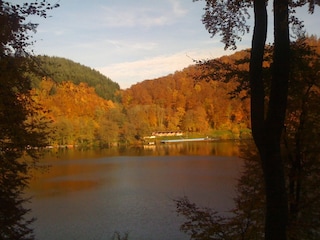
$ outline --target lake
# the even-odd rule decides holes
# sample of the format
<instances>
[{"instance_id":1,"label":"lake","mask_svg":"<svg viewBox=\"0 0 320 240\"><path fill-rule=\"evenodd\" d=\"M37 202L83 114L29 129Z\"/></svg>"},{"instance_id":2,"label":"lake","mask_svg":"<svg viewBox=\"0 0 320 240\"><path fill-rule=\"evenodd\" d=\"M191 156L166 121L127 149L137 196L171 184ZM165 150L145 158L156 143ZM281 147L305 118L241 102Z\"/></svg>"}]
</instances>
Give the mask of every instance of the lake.
<instances>
[{"instance_id":1,"label":"lake","mask_svg":"<svg viewBox=\"0 0 320 240\"><path fill-rule=\"evenodd\" d=\"M176 214L173 200L187 195L190 200L202 206L212 207L219 211L225 211L233 207L234 187L237 179L240 175L242 164L239 154L240 142L206 142L170 144L130 148L117 148L95 151L66 150L62 151L54 150L47 153L41 163L49 168L35 172L27 194L33 197L30 206L32 210L32 215L38 219L33 225L35 230L36 239L45 240L67 239L72 240L94 240L111 239L115 231L122 233L129 232L129 240L162 240L166 239L183 240L190 238L178 229L184 219Z\"/></svg>"}]
</instances>

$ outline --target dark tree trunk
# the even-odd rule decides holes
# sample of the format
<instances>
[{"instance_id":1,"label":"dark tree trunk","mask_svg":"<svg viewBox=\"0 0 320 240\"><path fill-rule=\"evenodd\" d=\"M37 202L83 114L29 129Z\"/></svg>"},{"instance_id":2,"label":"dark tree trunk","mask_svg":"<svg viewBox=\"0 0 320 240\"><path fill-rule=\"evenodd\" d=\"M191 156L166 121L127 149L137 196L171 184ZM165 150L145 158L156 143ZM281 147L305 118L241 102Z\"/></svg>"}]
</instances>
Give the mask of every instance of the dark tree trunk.
<instances>
[{"instance_id":1,"label":"dark tree trunk","mask_svg":"<svg viewBox=\"0 0 320 240\"><path fill-rule=\"evenodd\" d=\"M288 0L274 0L274 48L272 72L272 77L270 97L266 121L266 130L265 159L263 159L263 165L265 178L266 196L266 239L286 239L286 229L288 221L288 205L284 171L284 167L281 155L281 137L283 129L287 105L289 70L290 47L288 19Z\"/></svg>"},{"instance_id":2,"label":"dark tree trunk","mask_svg":"<svg viewBox=\"0 0 320 240\"><path fill-rule=\"evenodd\" d=\"M252 129L253 137L258 148L261 146L264 140L263 134L264 130L264 95L265 97L262 72L264 51L267 33L267 14L266 5L264 0L254 0L254 14L255 22L253 35L252 42L251 54L250 59L250 77L251 99L251 125Z\"/></svg>"},{"instance_id":3,"label":"dark tree trunk","mask_svg":"<svg viewBox=\"0 0 320 240\"><path fill-rule=\"evenodd\" d=\"M288 217L288 207L284 171L280 148L280 141L283 128L287 102L289 70L289 42L288 19L288 0L274 0L274 24L275 46L273 58L273 69L271 87L267 112L265 118L264 101L264 89L262 73L262 67L265 42L267 31L267 14L264 0L254 0L255 25L252 43L252 47L250 67L251 109L251 114L252 131L255 142L259 151L265 181L266 203L265 236L265 240L285 240Z\"/></svg>"}]
</instances>

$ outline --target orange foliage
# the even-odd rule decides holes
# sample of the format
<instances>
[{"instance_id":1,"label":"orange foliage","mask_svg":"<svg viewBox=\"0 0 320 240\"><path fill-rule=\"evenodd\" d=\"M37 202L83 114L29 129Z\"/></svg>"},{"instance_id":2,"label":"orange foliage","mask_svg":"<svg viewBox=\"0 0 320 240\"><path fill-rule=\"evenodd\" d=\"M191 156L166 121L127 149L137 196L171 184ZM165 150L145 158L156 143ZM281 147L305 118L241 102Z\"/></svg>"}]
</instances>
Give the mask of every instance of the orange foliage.
<instances>
[{"instance_id":1,"label":"orange foliage","mask_svg":"<svg viewBox=\"0 0 320 240\"><path fill-rule=\"evenodd\" d=\"M46 119L53 119L52 128L55 128L56 135L52 141L53 144L66 145L73 145L86 142L94 142L95 133L99 127L100 118L108 112L108 110L115 107L114 103L112 101L103 99L96 94L94 88L88 86L87 84L83 83L76 85L70 82L64 82L58 84L49 79L43 79L39 89L33 89L31 93L35 102L42 105L42 111L47 113Z\"/></svg>"},{"instance_id":2,"label":"orange foliage","mask_svg":"<svg viewBox=\"0 0 320 240\"><path fill-rule=\"evenodd\" d=\"M231 99L228 93L234 89L237 83L231 81L227 83L219 81L206 81L204 80L198 81L205 71L197 66L192 66L170 75L153 80L148 80L134 85L130 88L122 92L122 103L125 108L129 110L137 106L157 106L163 108L165 121L162 126L155 124L157 118L153 113L149 111L150 117L149 127L157 130L162 129L206 132L211 128L216 129L232 129L231 125L241 126L243 129L249 127L249 103L247 100ZM148 113L144 112L143 115Z\"/></svg>"}]
</instances>

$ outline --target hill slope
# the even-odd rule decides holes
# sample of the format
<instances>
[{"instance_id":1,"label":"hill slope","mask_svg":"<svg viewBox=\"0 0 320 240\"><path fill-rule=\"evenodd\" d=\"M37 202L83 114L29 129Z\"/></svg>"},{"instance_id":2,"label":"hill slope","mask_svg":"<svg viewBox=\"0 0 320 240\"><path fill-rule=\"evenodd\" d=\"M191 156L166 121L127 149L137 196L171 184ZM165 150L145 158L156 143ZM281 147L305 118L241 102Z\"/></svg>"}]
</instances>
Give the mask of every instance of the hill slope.
<instances>
[{"instance_id":1,"label":"hill slope","mask_svg":"<svg viewBox=\"0 0 320 240\"><path fill-rule=\"evenodd\" d=\"M41 68L41 71L45 73L46 77L53 79L56 82L60 83L64 81L70 81L77 85L80 83L86 83L90 86L94 88L97 94L104 99L113 100L115 99L114 93L120 89L120 88L118 83L114 82L109 78L103 75L99 72L95 70L80 64L64 58L58 57L41 56L37 56L37 60L40 64ZM34 86L37 87L40 81L39 79L34 81Z\"/></svg>"}]
</instances>

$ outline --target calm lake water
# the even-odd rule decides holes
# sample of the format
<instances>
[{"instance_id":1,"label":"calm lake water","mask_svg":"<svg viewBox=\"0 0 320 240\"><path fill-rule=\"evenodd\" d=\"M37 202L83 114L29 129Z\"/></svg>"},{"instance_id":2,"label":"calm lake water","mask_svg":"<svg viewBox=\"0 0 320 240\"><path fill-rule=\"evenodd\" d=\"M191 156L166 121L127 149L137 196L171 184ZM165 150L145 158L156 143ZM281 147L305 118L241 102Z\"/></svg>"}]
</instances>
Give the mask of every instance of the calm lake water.
<instances>
[{"instance_id":1,"label":"calm lake water","mask_svg":"<svg viewBox=\"0 0 320 240\"><path fill-rule=\"evenodd\" d=\"M185 240L190 238L178 229L184 219L177 216L173 200L186 195L193 201L202 206L212 207L220 211L225 211L233 207L234 186L241 171L242 161L239 157L239 142L199 142L195 143L172 144L138 148L120 149L116 148L102 151L80 151L72 150L48 152L41 163L51 166L47 170L35 173L28 192L33 198L31 203L32 213L37 219L34 226L36 238L40 240L90 240L111 239L115 231L122 233L129 232L129 240Z\"/></svg>"}]
</instances>

